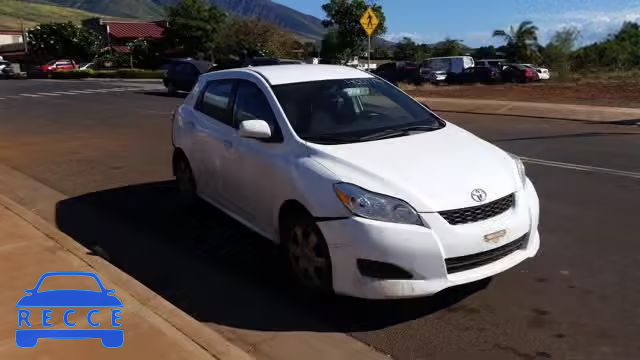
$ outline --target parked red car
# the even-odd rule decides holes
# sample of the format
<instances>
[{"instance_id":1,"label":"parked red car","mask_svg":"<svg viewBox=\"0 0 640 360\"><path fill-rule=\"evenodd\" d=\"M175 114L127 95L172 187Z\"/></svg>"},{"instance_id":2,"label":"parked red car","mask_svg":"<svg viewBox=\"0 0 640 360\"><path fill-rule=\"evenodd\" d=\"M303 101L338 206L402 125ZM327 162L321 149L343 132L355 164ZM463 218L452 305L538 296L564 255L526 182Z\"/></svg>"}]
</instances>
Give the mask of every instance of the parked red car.
<instances>
[{"instance_id":1,"label":"parked red car","mask_svg":"<svg viewBox=\"0 0 640 360\"><path fill-rule=\"evenodd\" d=\"M517 82L524 83L538 80L538 74L532 69L519 64L508 64L503 68L501 73L503 81L508 82Z\"/></svg>"},{"instance_id":2,"label":"parked red car","mask_svg":"<svg viewBox=\"0 0 640 360\"><path fill-rule=\"evenodd\" d=\"M77 68L76 64L73 60L62 59L58 60L53 60L39 67L40 70L44 72L61 71L71 71Z\"/></svg>"}]
</instances>

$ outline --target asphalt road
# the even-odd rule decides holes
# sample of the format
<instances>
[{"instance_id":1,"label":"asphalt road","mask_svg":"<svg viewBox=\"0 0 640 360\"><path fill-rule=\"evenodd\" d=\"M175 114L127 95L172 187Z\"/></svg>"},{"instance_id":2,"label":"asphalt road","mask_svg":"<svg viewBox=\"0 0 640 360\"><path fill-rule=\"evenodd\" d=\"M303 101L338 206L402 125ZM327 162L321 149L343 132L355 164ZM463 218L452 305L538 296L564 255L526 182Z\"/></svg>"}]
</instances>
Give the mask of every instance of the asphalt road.
<instances>
[{"instance_id":1,"label":"asphalt road","mask_svg":"<svg viewBox=\"0 0 640 360\"><path fill-rule=\"evenodd\" d=\"M182 101L147 89L32 96L17 95L119 88L122 84L91 82L0 81L0 163L11 167L68 196L56 205L56 226L196 318L229 333L229 329L273 333L298 331L346 333L397 359L640 359L640 244L636 227L640 218L640 178L631 175L640 172L640 127L488 115L441 114L447 119L513 153L536 160L527 164L527 171L541 198L541 250L537 257L489 280L444 291L434 297L404 301L367 301L344 298L311 298L295 291L286 279L274 248L242 226L208 205L187 211L179 203L170 171L170 113Z\"/></svg>"}]
</instances>

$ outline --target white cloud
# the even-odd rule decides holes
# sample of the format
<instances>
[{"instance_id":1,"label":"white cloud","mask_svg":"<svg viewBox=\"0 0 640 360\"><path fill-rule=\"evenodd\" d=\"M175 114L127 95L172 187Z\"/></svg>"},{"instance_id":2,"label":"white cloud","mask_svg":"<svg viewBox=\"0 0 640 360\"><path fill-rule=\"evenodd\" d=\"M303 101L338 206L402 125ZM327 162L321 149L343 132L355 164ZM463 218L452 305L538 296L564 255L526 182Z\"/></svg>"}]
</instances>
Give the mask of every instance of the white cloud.
<instances>
[{"instance_id":1,"label":"white cloud","mask_svg":"<svg viewBox=\"0 0 640 360\"><path fill-rule=\"evenodd\" d=\"M579 42L581 46L605 39L607 35L616 32L625 21L631 21L640 23L640 6L623 10L615 11L574 11L541 17L534 16L530 17L540 28L539 37L541 43L546 44L557 30L572 26L577 28L580 32L581 36Z\"/></svg>"},{"instance_id":2,"label":"white cloud","mask_svg":"<svg viewBox=\"0 0 640 360\"><path fill-rule=\"evenodd\" d=\"M545 45L557 31L565 27L576 27L580 32L580 38L578 42L580 46L603 40L610 34L617 32L624 21L631 21L640 23L640 4L633 7L615 11L575 11L553 14L530 14L517 17L530 20L539 28L538 37L541 44ZM470 32L449 37L456 39L462 39L464 44L474 47L491 45L498 46L503 45L503 40L491 37L492 28L486 30ZM407 36L418 43L434 43L445 39L448 35L431 33L427 35L416 32L392 33L382 36L387 40L396 42ZM509 29L509 23L502 28ZM510 25L516 26L517 22Z\"/></svg>"},{"instance_id":3,"label":"white cloud","mask_svg":"<svg viewBox=\"0 0 640 360\"><path fill-rule=\"evenodd\" d=\"M426 42L427 37L422 34L421 34L414 32L402 32L398 33L394 33L386 34L382 36L384 39L389 41L396 42L400 41L405 37L411 38L414 41L418 43L422 43Z\"/></svg>"}]
</instances>

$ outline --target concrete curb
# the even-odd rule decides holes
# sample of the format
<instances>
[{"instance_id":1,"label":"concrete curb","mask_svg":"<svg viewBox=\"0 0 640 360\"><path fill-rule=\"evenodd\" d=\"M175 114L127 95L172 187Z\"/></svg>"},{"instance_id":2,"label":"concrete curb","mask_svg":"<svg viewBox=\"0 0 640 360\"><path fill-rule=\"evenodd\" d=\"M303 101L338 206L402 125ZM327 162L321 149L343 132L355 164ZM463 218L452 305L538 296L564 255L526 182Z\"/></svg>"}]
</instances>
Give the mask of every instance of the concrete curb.
<instances>
[{"instance_id":1,"label":"concrete curb","mask_svg":"<svg viewBox=\"0 0 640 360\"><path fill-rule=\"evenodd\" d=\"M45 220L36 215L2 194L0 194L0 204L30 224L39 231L101 274L126 291L141 304L184 335L214 357L223 360L250 360L254 358L231 343L219 334L191 317L143 285L102 258L89 255L90 251L51 225Z\"/></svg>"},{"instance_id":2,"label":"concrete curb","mask_svg":"<svg viewBox=\"0 0 640 360\"><path fill-rule=\"evenodd\" d=\"M640 109L583 105L562 104L523 102L491 100L444 98L431 98L416 96L415 99L428 105L435 111L480 114L489 114L511 116L518 116L549 119L557 119L575 121L608 123L640 121Z\"/></svg>"}]
</instances>

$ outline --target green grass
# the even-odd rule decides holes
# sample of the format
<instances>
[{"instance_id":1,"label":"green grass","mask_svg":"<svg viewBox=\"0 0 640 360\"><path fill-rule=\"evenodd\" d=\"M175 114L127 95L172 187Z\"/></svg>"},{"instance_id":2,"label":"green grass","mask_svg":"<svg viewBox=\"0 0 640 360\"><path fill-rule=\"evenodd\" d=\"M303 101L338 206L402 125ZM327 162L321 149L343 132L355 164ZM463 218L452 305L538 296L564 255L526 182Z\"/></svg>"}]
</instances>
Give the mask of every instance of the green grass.
<instances>
[{"instance_id":1,"label":"green grass","mask_svg":"<svg viewBox=\"0 0 640 360\"><path fill-rule=\"evenodd\" d=\"M565 74L564 76L557 76L554 78L552 73L552 79L561 82L568 82L580 84L627 84L629 83L640 84L640 69L626 70L595 69L587 72L581 72Z\"/></svg>"},{"instance_id":2,"label":"green grass","mask_svg":"<svg viewBox=\"0 0 640 360\"><path fill-rule=\"evenodd\" d=\"M26 28L31 27L39 23L71 21L75 23L80 23L83 19L99 16L101 15L80 10L49 5L29 3L21 1L11 0L0 0L0 29L21 29L20 18Z\"/></svg>"}]
</instances>

